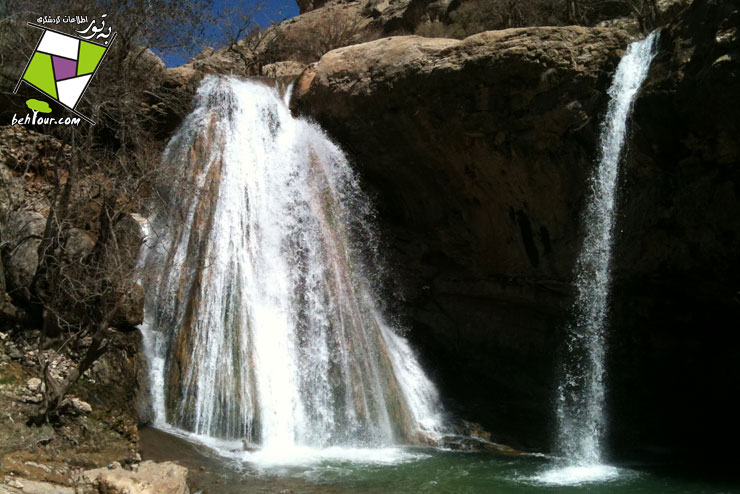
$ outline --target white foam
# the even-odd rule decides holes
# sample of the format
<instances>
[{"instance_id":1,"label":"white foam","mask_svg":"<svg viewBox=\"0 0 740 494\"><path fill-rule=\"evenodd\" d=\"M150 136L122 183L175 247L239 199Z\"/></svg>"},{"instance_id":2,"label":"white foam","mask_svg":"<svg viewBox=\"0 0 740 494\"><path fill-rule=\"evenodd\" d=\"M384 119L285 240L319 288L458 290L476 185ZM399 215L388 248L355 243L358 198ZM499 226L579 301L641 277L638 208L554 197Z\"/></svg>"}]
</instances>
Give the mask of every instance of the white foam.
<instances>
[{"instance_id":1,"label":"white foam","mask_svg":"<svg viewBox=\"0 0 740 494\"><path fill-rule=\"evenodd\" d=\"M306 446L268 447L252 451L245 451L243 442L238 440L227 440L219 439L206 435L192 433L165 425L157 428L171 434L206 447L213 452L224 458L241 462L263 469L270 469L274 467L304 467L326 462L343 462L367 465L393 465L421 460L430 457L426 453L401 447L362 448L358 447L338 447L318 448Z\"/></svg>"},{"instance_id":2,"label":"white foam","mask_svg":"<svg viewBox=\"0 0 740 494\"><path fill-rule=\"evenodd\" d=\"M336 462L345 462L372 465L392 465L420 460L429 456L418 452L412 452L400 447L374 448L331 447L327 448L316 448L295 446L287 449L267 448L252 452L245 452L242 457L243 461L264 467L277 466L307 466L327 461Z\"/></svg>"},{"instance_id":3,"label":"white foam","mask_svg":"<svg viewBox=\"0 0 740 494\"><path fill-rule=\"evenodd\" d=\"M620 470L613 466L598 464L590 465L572 465L548 470L539 475L535 476L531 480L537 483L542 484L560 486L570 486L588 483L603 482L613 481L620 476Z\"/></svg>"},{"instance_id":4,"label":"white foam","mask_svg":"<svg viewBox=\"0 0 740 494\"><path fill-rule=\"evenodd\" d=\"M600 159L588 184L588 196L582 222L587 227L576 265L576 298L573 308L573 320L567 329L567 354L563 360L562 377L558 389L556 412L558 424L558 450L576 463L590 465L590 467L572 467L568 471L585 475L605 473L600 463L607 424L605 409L605 389L607 338L606 331L610 306L611 266L612 249L617 209L618 179L627 132L628 121L634 99L647 75L655 50L656 31L644 40L631 44L619 64L609 91L611 98L602 128Z\"/></svg>"}]
</instances>

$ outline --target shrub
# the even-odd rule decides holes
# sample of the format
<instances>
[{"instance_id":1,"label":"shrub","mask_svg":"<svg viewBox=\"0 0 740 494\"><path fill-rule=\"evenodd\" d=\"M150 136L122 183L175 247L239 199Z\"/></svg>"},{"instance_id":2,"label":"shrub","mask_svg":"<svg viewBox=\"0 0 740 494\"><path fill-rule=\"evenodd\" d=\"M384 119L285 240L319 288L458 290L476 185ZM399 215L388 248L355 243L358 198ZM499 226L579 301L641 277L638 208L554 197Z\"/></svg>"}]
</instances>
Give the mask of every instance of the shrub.
<instances>
[{"instance_id":1,"label":"shrub","mask_svg":"<svg viewBox=\"0 0 740 494\"><path fill-rule=\"evenodd\" d=\"M327 8L318 15L307 16L299 22L284 29L280 45L284 59L289 59L307 63L315 62L328 52L334 49L379 38L381 33L367 28L367 19L361 16L355 11L337 6Z\"/></svg>"}]
</instances>

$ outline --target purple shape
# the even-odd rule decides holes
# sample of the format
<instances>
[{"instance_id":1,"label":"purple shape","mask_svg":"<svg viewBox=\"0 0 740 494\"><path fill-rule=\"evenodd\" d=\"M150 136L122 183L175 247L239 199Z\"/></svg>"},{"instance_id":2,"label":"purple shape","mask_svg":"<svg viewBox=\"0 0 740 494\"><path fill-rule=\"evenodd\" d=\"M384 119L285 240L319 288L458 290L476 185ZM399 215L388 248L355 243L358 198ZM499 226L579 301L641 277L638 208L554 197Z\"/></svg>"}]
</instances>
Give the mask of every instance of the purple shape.
<instances>
[{"instance_id":1,"label":"purple shape","mask_svg":"<svg viewBox=\"0 0 740 494\"><path fill-rule=\"evenodd\" d=\"M55 77L56 81L69 78L76 76L77 65L77 61L59 57L55 56L52 56Z\"/></svg>"}]
</instances>

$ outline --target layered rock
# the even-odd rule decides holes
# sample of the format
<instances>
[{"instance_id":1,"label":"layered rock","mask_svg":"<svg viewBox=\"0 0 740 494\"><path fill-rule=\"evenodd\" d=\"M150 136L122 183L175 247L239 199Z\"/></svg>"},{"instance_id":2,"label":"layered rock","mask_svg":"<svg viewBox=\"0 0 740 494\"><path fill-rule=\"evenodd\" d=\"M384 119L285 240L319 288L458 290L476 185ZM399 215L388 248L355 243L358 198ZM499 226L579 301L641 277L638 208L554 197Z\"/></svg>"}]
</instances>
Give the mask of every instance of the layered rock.
<instances>
[{"instance_id":1,"label":"layered rock","mask_svg":"<svg viewBox=\"0 0 740 494\"><path fill-rule=\"evenodd\" d=\"M495 439L525 447L547 447L546 426L549 416L554 332L568 302L570 273L579 243L579 216L587 173L593 162L600 115L605 106L610 74L629 38L618 30L573 27L519 29L482 33L463 40L396 37L331 51L297 81L292 107L317 119L353 157L374 193L403 292L403 309L418 341L453 408L459 405L465 415L493 428Z\"/></svg>"}]
</instances>

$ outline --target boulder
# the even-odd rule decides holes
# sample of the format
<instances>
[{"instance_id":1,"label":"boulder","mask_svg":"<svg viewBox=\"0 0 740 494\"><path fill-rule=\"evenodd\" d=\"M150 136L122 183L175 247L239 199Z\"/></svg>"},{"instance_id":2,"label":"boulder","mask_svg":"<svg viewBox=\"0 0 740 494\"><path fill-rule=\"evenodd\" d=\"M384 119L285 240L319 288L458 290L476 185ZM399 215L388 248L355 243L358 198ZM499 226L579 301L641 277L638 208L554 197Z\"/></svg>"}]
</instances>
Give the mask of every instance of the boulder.
<instances>
[{"instance_id":1,"label":"boulder","mask_svg":"<svg viewBox=\"0 0 740 494\"><path fill-rule=\"evenodd\" d=\"M4 235L7 242L4 259L6 275L9 289L21 289L30 287L38 265L38 255L37 250L46 225L46 217L40 213L32 211L13 211L8 214Z\"/></svg>"},{"instance_id":2,"label":"boulder","mask_svg":"<svg viewBox=\"0 0 740 494\"><path fill-rule=\"evenodd\" d=\"M77 228L70 228L65 247L65 254L69 260L76 260L85 256L91 252L95 244L95 237L90 232Z\"/></svg>"},{"instance_id":3,"label":"boulder","mask_svg":"<svg viewBox=\"0 0 740 494\"><path fill-rule=\"evenodd\" d=\"M293 61L283 61L265 65L262 68L262 75L269 78L278 79L286 78L287 79L294 79L301 75L306 66L305 64Z\"/></svg>"},{"instance_id":4,"label":"boulder","mask_svg":"<svg viewBox=\"0 0 740 494\"><path fill-rule=\"evenodd\" d=\"M151 106L146 110L155 124L150 131L161 140L169 138L184 118L193 108L194 96L198 86L203 76L203 72L187 66L168 68L161 71L160 84L158 90L168 95L167 101L156 98L150 102Z\"/></svg>"},{"instance_id":5,"label":"boulder","mask_svg":"<svg viewBox=\"0 0 740 494\"><path fill-rule=\"evenodd\" d=\"M71 406L76 412L84 414L89 414L92 412L92 408L90 404L75 397L69 397L69 402Z\"/></svg>"},{"instance_id":6,"label":"boulder","mask_svg":"<svg viewBox=\"0 0 740 494\"><path fill-rule=\"evenodd\" d=\"M146 461L130 470L119 468L100 468L83 472L77 482L77 494L188 494L189 490L186 481L188 470L184 467L171 462L156 463L151 461Z\"/></svg>"},{"instance_id":7,"label":"boulder","mask_svg":"<svg viewBox=\"0 0 740 494\"><path fill-rule=\"evenodd\" d=\"M311 61L329 46L351 45L362 40L374 39L386 35L413 32L419 23L439 20L446 17L448 10L460 3L444 0L299 0L300 15L270 26L261 32L259 38L243 38L232 45L218 49L206 48L181 68L207 73L274 77L297 76L295 63Z\"/></svg>"},{"instance_id":8,"label":"boulder","mask_svg":"<svg viewBox=\"0 0 740 494\"><path fill-rule=\"evenodd\" d=\"M33 393L38 393L42 391L42 383L41 379L33 377L35 378L29 378L26 385L27 389Z\"/></svg>"},{"instance_id":9,"label":"boulder","mask_svg":"<svg viewBox=\"0 0 740 494\"><path fill-rule=\"evenodd\" d=\"M169 68L164 71L164 85L171 88L196 86L199 81L199 77L201 74L196 70L190 67L184 66Z\"/></svg>"},{"instance_id":10,"label":"boulder","mask_svg":"<svg viewBox=\"0 0 740 494\"><path fill-rule=\"evenodd\" d=\"M22 204L24 193L23 181L13 173L4 164L0 164L0 221L4 221L10 211L16 210Z\"/></svg>"}]
</instances>

